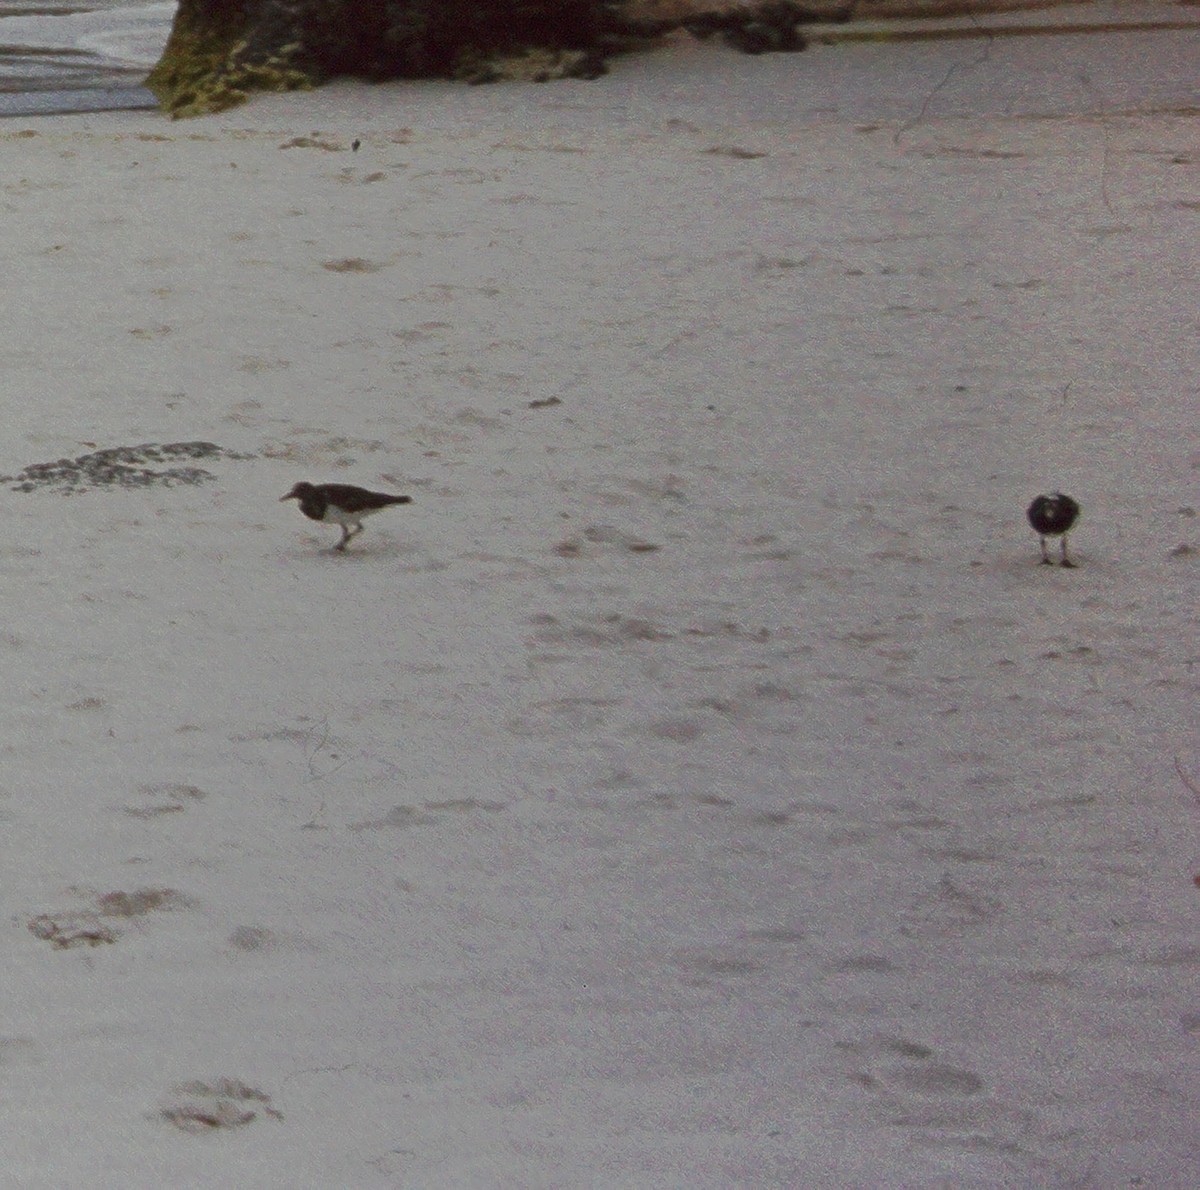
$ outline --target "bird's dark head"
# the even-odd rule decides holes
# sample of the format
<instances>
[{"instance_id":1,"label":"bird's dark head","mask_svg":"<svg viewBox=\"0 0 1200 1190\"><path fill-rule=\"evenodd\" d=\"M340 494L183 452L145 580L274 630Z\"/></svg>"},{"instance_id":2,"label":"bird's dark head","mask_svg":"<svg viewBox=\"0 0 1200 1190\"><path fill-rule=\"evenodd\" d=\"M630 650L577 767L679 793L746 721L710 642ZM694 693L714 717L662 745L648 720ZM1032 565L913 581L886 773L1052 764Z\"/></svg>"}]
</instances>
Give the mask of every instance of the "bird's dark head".
<instances>
[{"instance_id":1,"label":"bird's dark head","mask_svg":"<svg viewBox=\"0 0 1200 1190\"><path fill-rule=\"evenodd\" d=\"M302 500L314 491L313 485L306 482L297 482L288 493L280 498L280 503L292 499Z\"/></svg>"}]
</instances>

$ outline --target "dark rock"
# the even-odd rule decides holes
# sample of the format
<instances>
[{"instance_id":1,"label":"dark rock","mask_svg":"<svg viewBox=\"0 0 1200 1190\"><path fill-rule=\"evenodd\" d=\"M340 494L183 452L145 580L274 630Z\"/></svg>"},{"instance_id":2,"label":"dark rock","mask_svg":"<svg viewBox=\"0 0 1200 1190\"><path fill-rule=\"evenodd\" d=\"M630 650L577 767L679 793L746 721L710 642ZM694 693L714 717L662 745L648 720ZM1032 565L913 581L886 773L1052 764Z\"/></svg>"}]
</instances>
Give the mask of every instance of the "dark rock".
<instances>
[{"instance_id":1,"label":"dark rock","mask_svg":"<svg viewBox=\"0 0 1200 1190\"><path fill-rule=\"evenodd\" d=\"M766 52L796 52L807 48L807 42L798 31L798 26L822 18L801 4L786 0L766 0L759 4L703 12L686 20L683 26L694 36L704 40L718 32L726 44L747 54L760 54Z\"/></svg>"},{"instance_id":2,"label":"dark rock","mask_svg":"<svg viewBox=\"0 0 1200 1190\"><path fill-rule=\"evenodd\" d=\"M529 49L586 52L597 50L603 25L604 0L180 0L168 46L147 81L166 110L177 116L219 110L239 102L250 89L286 90L310 87L338 74L377 79L405 77L459 77L464 62L520 53Z\"/></svg>"},{"instance_id":3,"label":"dark rock","mask_svg":"<svg viewBox=\"0 0 1200 1190\"><path fill-rule=\"evenodd\" d=\"M765 21L748 21L745 25L725 31L724 38L726 44L744 53L754 55L769 52L798 52L807 48L807 42L792 24L775 24Z\"/></svg>"},{"instance_id":4,"label":"dark rock","mask_svg":"<svg viewBox=\"0 0 1200 1190\"><path fill-rule=\"evenodd\" d=\"M515 77L538 82L556 78L594 79L605 73L604 56L684 26L700 38L720 32L727 42L748 53L804 49L797 25L828 17L791 0L764 0L731 8L722 0L713 0L714 10L698 12L687 6L659 18L621 0L180 0L168 44L146 83L174 117L217 111L242 101L251 89L282 90L309 88L337 75L374 79L441 77L480 83Z\"/></svg>"}]
</instances>

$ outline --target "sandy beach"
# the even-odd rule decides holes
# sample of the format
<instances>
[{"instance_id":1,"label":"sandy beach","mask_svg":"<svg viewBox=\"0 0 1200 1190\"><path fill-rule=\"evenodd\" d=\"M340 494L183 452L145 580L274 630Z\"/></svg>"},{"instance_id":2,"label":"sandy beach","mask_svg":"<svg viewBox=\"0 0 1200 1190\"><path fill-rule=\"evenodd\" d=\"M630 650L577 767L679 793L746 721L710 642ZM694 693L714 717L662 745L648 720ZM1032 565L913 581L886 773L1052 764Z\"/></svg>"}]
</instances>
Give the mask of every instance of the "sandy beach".
<instances>
[{"instance_id":1,"label":"sandy beach","mask_svg":"<svg viewBox=\"0 0 1200 1190\"><path fill-rule=\"evenodd\" d=\"M2 353L5 397L0 849L6 915L1 1182L20 1187L1186 1187L1198 1184L1200 745L1196 718L1200 251L1194 32L834 46L753 60L681 38L590 83L336 85L182 123L143 111L18 119L0 124L8 295ZM338 535L278 500L298 480L351 482L415 498L374 518L343 556L329 552ZM1083 504L1073 571L1040 565L1025 505L1059 487Z\"/></svg>"}]
</instances>

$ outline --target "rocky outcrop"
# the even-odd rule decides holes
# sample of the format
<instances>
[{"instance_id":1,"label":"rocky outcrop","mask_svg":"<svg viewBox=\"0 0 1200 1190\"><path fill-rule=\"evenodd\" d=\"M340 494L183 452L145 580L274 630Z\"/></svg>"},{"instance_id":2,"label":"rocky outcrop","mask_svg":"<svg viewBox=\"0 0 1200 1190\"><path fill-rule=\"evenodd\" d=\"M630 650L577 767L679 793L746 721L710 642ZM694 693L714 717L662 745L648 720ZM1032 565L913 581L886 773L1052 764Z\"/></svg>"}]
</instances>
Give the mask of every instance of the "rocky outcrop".
<instances>
[{"instance_id":1,"label":"rocky outcrop","mask_svg":"<svg viewBox=\"0 0 1200 1190\"><path fill-rule=\"evenodd\" d=\"M682 28L701 40L718 33L728 45L745 53L794 52L805 49L807 42L798 30L801 25L818 21L848 19L851 8L850 0L838 3L809 4L788 0L623 0L611 10L611 24L619 29L660 33Z\"/></svg>"},{"instance_id":2,"label":"rocky outcrop","mask_svg":"<svg viewBox=\"0 0 1200 1190\"><path fill-rule=\"evenodd\" d=\"M181 0L164 54L146 81L167 111L176 116L219 110L240 102L253 89L287 90L310 87L340 74L375 79L410 77L487 77L487 61L498 56L517 56L531 48L540 51L543 74L593 74L600 69L599 43L605 7L601 0Z\"/></svg>"},{"instance_id":3,"label":"rocky outcrop","mask_svg":"<svg viewBox=\"0 0 1200 1190\"><path fill-rule=\"evenodd\" d=\"M830 16L830 3L808 5L786 0L539 0L180 0L171 36L147 82L167 111L176 116L215 111L237 104L252 89L305 89L340 74L371 78L453 77L479 83L512 76L544 81L555 77L595 77L604 72L604 57L634 39L652 38L682 27L701 37L719 32L731 45L750 53L804 48L797 24Z\"/></svg>"}]
</instances>

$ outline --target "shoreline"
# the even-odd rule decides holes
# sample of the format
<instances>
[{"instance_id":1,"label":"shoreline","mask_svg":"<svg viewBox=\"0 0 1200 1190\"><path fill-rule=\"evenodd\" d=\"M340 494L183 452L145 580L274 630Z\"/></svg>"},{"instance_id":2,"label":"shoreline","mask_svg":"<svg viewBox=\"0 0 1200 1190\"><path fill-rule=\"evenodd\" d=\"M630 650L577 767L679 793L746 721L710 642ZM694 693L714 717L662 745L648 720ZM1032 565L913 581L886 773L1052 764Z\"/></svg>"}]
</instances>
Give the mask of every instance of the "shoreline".
<instances>
[{"instance_id":1,"label":"shoreline","mask_svg":"<svg viewBox=\"0 0 1200 1190\"><path fill-rule=\"evenodd\" d=\"M157 111L159 107L156 97L143 85L105 87L43 88L28 90L0 91L0 120L30 116L67 115L140 110Z\"/></svg>"},{"instance_id":2,"label":"shoreline","mask_svg":"<svg viewBox=\"0 0 1200 1190\"><path fill-rule=\"evenodd\" d=\"M811 45L829 46L893 41L932 42L994 37L1061 36L1092 36L1133 31L1167 32L1200 28L1200 8L1147 3L1124 5L1108 0L996 0L974 3L969 0L905 4L882 0L878 3L860 3L849 23L814 22L801 28ZM85 86L55 86L32 80L28 88L0 89L0 120L27 116L84 114L108 111L158 110L158 100L143 83L147 71L113 66L108 80ZM635 56L653 56L664 47L635 50ZM377 86L364 80L334 79L325 87L343 82ZM417 83L429 80L392 80Z\"/></svg>"}]
</instances>

